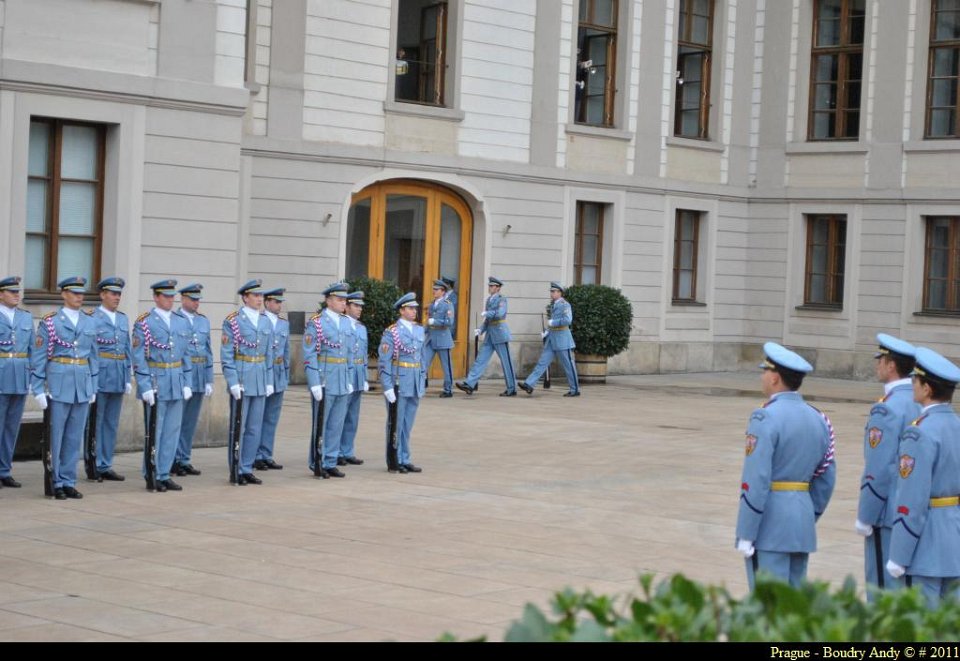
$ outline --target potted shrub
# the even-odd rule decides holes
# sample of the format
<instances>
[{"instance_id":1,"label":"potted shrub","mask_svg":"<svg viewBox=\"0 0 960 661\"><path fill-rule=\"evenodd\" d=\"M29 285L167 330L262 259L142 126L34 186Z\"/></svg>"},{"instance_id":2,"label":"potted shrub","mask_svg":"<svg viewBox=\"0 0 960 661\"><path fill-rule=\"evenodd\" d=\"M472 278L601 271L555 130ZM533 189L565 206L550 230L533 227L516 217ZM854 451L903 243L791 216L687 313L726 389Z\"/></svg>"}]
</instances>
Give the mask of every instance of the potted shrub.
<instances>
[{"instance_id":1,"label":"potted shrub","mask_svg":"<svg viewBox=\"0 0 960 661\"><path fill-rule=\"evenodd\" d=\"M377 360L379 343L384 330L396 321L397 314L392 305L403 295L402 291L394 282L365 277L353 277L348 280L351 291L364 291L364 307L360 320L367 327L368 339L368 380L372 390L379 381L377 371Z\"/></svg>"},{"instance_id":2,"label":"potted shrub","mask_svg":"<svg viewBox=\"0 0 960 661\"><path fill-rule=\"evenodd\" d=\"M576 366L581 383L605 383L607 370L607 359L620 353L628 347L632 325L632 306L620 290L602 285L574 285L565 290L564 297L571 305L574 319L571 330L576 346Z\"/></svg>"}]
</instances>

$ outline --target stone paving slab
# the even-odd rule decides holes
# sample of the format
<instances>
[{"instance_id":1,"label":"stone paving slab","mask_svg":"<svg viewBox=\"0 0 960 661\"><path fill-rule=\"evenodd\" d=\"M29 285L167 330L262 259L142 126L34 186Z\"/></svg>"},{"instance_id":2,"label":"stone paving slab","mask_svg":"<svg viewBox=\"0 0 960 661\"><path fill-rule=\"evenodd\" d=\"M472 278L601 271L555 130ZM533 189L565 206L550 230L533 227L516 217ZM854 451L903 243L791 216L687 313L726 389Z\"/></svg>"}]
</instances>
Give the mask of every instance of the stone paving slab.
<instances>
[{"instance_id":1,"label":"stone paving slab","mask_svg":"<svg viewBox=\"0 0 960 661\"><path fill-rule=\"evenodd\" d=\"M42 498L42 473L38 462L15 463L14 473L25 487L0 491L0 640L433 640L446 630L464 638L484 634L497 641L529 601L545 607L554 591L567 587L622 594L634 589L639 571L665 577L680 570L692 578L726 585L736 595L746 590L742 559L732 549L745 424L752 409L761 402L758 374L713 373L612 377L606 386L586 387L581 399L562 398L563 386L507 399L498 397L500 383L483 382L477 395L438 399L436 389L422 402L413 440L413 457L424 473L390 476L383 463L384 404L379 394L364 396L358 448L365 465L345 468L347 479L315 480L306 468L309 399L299 388L287 392L275 457L286 469L262 473L263 486L229 486L224 448L199 449L193 456L202 476L178 478L184 492L157 494L144 490L137 453L119 455L115 467L129 479L122 483L79 483L83 500L62 502ZM852 532L862 461L862 433L867 409L881 392L879 384L810 378L802 390L831 417L838 434L838 486L832 503L819 524L820 550L810 558L810 576L839 583L849 574L861 578L863 541Z\"/></svg>"}]
</instances>

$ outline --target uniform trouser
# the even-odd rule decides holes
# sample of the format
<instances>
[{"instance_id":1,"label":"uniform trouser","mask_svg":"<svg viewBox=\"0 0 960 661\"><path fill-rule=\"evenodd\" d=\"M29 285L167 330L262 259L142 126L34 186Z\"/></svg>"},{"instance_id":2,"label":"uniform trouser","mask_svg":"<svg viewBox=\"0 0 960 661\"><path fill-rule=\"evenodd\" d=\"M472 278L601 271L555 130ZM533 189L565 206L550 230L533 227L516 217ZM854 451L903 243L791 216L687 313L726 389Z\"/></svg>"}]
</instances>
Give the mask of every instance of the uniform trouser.
<instances>
[{"instance_id":1,"label":"uniform trouser","mask_svg":"<svg viewBox=\"0 0 960 661\"><path fill-rule=\"evenodd\" d=\"M411 463L410 438L419 405L420 397L411 397L399 396L397 403L397 448L398 461L401 465ZM389 403L385 400L387 408L386 434L389 434Z\"/></svg>"},{"instance_id":2,"label":"uniform trouser","mask_svg":"<svg viewBox=\"0 0 960 661\"><path fill-rule=\"evenodd\" d=\"M55 489L67 486L73 487L76 483L77 465L81 454L82 440L90 403L67 403L56 401L50 401L50 443L53 484Z\"/></svg>"},{"instance_id":3,"label":"uniform trouser","mask_svg":"<svg viewBox=\"0 0 960 661\"><path fill-rule=\"evenodd\" d=\"M254 396L242 395L242 408L241 426L242 432L240 446L240 459L239 474L252 474L257 451L259 447L263 421L266 395ZM231 436L227 447L228 455L228 467L233 475L232 454L232 433L233 407L237 404L231 394Z\"/></svg>"},{"instance_id":4,"label":"uniform trouser","mask_svg":"<svg viewBox=\"0 0 960 661\"><path fill-rule=\"evenodd\" d=\"M915 575L905 575L905 587L912 587L919 586L931 609L936 609L943 599L950 597L956 599L960 598L960 577L931 577Z\"/></svg>"},{"instance_id":5,"label":"uniform trouser","mask_svg":"<svg viewBox=\"0 0 960 661\"><path fill-rule=\"evenodd\" d=\"M153 406L157 406L155 446L156 450L155 469L156 473L155 477L156 481L164 481L170 479L170 472L179 442L183 412L183 399L174 400L158 400ZM146 462L143 462L141 474L146 478ZM144 420L147 425L148 412L145 406L144 411Z\"/></svg>"},{"instance_id":6,"label":"uniform trouser","mask_svg":"<svg viewBox=\"0 0 960 661\"><path fill-rule=\"evenodd\" d=\"M545 344L537 364L524 382L530 387L534 388L543 374L549 367L553 360L554 356L558 357L565 373L569 388L569 392L574 393L579 392L579 381L572 355L572 350L555 350Z\"/></svg>"},{"instance_id":7,"label":"uniform trouser","mask_svg":"<svg viewBox=\"0 0 960 661\"><path fill-rule=\"evenodd\" d=\"M323 445L322 468L329 469L337 466L337 460L340 455L342 438L344 430L344 423L350 399L355 393L340 395L332 395L325 393L324 399L319 404L324 405L323 436ZM310 469L314 470L312 446L308 455L308 465Z\"/></svg>"},{"instance_id":8,"label":"uniform trouser","mask_svg":"<svg viewBox=\"0 0 960 661\"><path fill-rule=\"evenodd\" d=\"M12 395L0 395L0 478L11 476L13 456L26 398L25 394L14 394Z\"/></svg>"},{"instance_id":9,"label":"uniform trouser","mask_svg":"<svg viewBox=\"0 0 960 661\"><path fill-rule=\"evenodd\" d=\"M799 587L806 577L809 553L796 553L756 550L753 556L746 559L746 569L749 587L752 591L755 586L756 573L765 572L780 580L787 582L793 587Z\"/></svg>"},{"instance_id":10,"label":"uniform trouser","mask_svg":"<svg viewBox=\"0 0 960 661\"><path fill-rule=\"evenodd\" d=\"M889 559L889 551L891 532L891 527L873 527L873 535L864 539L865 561L865 573L866 583L870 586L893 590L903 588L905 579L892 577L886 570L886 564ZM876 596L874 590L868 589L867 596L869 601L874 601Z\"/></svg>"},{"instance_id":11,"label":"uniform trouser","mask_svg":"<svg viewBox=\"0 0 960 661\"><path fill-rule=\"evenodd\" d=\"M281 413L284 393L286 391L280 391L266 397L264 407L263 420L259 446L256 453L256 460L273 460L275 437Z\"/></svg>"},{"instance_id":12,"label":"uniform trouser","mask_svg":"<svg viewBox=\"0 0 960 661\"><path fill-rule=\"evenodd\" d=\"M99 392L97 396L96 405L96 466L98 474L111 470L113 461L122 404L124 396L124 392L116 393Z\"/></svg>"},{"instance_id":13,"label":"uniform trouser","mask_svg":"<svg viewBox=\"0 0 960 661\"><path fill-rule=\"evenodd\" d=\"M190 464L194 436L197 427L205 397L204 398L202 388L200 392L194 391L193 397L184 403L180 434L175 456L176 463L182 465Z\"/></svg>"},{"instance_id":14,"label":"uniform trouser","mask_svg":"<svg viewBox=\"0 0 960 661\"><path fill-rule=\"evenodd\" d=\"M465 380L468 386L475 387L491 358L495 350L502 364L507 391L516 391L516 380L509 352L509 343L502 343L494 344L487 333L478 355Z\"/></svg>"},{"instance_id":15,"label":"uniform trouser","mask_svg":"<svg viewBox=\"0 0 960 661\"><path fill-rule=\"evenodd\" d=\"M439 355L441 367L443 371L443 392L448 393L452 392L453 383L451 353L451 349L435 349L429 341L423 345L423 365L428 374L435 355Z\"/></svg>"},{"instance_id":16,"label":"uniform trouser","mask_svg":"<svg viewBox=\"0 0 960 661\"><path fill-rule=\"evenodd\" d=\"M348 404L344 420L342 436L340 442L339 457L350 458L355 458L355 440L358 428L362 391L355 391L349 395Z\"/></svg>"}]
</instances>

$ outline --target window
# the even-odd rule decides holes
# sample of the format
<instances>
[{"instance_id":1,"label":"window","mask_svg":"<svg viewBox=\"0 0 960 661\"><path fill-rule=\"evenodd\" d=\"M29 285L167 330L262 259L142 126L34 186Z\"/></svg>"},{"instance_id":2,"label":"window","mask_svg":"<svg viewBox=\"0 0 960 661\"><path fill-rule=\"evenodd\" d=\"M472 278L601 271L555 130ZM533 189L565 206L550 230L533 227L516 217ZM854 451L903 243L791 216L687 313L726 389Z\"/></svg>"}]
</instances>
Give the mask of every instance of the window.
<instances>
[{"instance_id":1,"label":"window","mask_svg":"<svg viewBox=\"0 0 960 661\"><path fill-rule=\"evenodd\" d=\"M618 0L580 0L577 45L575 97L575 121L582 124L609 127L614 125L614 109L616 70L616 53L618 10Z\"/></svg>"},{"instance_id":2,"label":"window","mask_svg":"<svg viewBox=\"0 0 960 661\"><path fill-rule=\"evenodd\" d=\"M815 0L810 97L809 140L857 139L859 135L863 46L865 21L865 0Z\"/></svg>"},{"instance_id":3,"label":"window","mask_svg":"<svg viewBox=\"0 0 960 661\"><path fill-rule=\"evenodd\" d=\"M95 283L99 278L103 197L105 130L104 126L49 119L33 119L30 124L26 226L25 289L53 292L57 281L67 276L80 275Z\"/></svg>"},{"instance_id":4,"label":"window","mask_svg":"<svg viewBox=\"0 0 960 661\"><path fill-rule=\"evenodd\" d=\"M958 127L958 69L960 69L960 0L933 0L932 9L928 77L926 125L925 137L930 138L953 138L960 137L960 127Z\"/></svg>"},{"instance_id":5,"label":"window","mask_svg":"<svg viewBox=\"0 0 960 661\"><path fill-rule=\"evenodd\" d=\"M575 284L599 284L601 276L604 217L606 205L600 203L584 202L577 202L577 215L574 257Z\"/></svg>"},{"instance_id":6,"label":"window","mask_svg":"<svg viewBox=\"0 0 960 661\"><path fill-rule=\"evenodd\" d=\"M923 311L960 313L960 217L927 217L923 303Z\"/></svg>"},{"instance_id":7,"label":"window","mask_svg":"<svg viewBox=\"0 0 960 661\"><path fill-rule=\"evenodd\" d=\"M845 216L831 215L809 215L807 219L806 260L804 305L842 307L844 282L846 222Z\"/></svg>"},{"instance_id":8,"label":"window","mask_svg":"<svg viewBox=\"0 0 960 661\"><path fill-rule=\"evenodd\" d=\"M681 0L678 36L674 129L675 136L703 139L708 138L708 131L712 36L713 0Z\"/></svg>"},{"instance_id":9,"label":"window","mask_svg":"<svg viewBox=\"0 0 960 661\"><path fill-rule=\"evenodd\" d=\"M445 81L447 73L447 29L448 3L434 0L400 0L399 6L397 40L395 100L437 106L445 106Z\"/></svg>"},{"instance_id":10,"label":"window","mask_svg":"<svg viewBox=\"0 0 960 661\"><path fill-rule=\"evenodd\" d=\"M701 212L678 209L676 213L676 220L674 240L673 301L678 302L693 302L697 300L697 267L699 255L699 236Z\"/></svg>"}]
</instances>

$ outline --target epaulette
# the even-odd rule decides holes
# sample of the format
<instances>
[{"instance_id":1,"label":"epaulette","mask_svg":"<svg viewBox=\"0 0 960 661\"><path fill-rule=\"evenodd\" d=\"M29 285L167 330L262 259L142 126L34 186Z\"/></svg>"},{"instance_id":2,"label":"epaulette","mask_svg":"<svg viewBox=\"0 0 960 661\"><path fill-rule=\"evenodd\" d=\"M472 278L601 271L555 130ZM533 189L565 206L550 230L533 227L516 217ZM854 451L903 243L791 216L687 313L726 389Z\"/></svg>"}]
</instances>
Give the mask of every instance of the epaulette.
<instances>
[{"instance_id":1,"label":"epaulette","mask_svg":"<svg viewBox=\"0 0 960 661\"><path fill-rule=\"evenodd\" d=\"M186 319L186 317L180 312L175 310L171 310L171 313L176 315L182 318Z\"/></svg>"},{"instance_id":2,"label":"epaulette","mask_svg":"<svg viewBox=\"0 0 960 661\"><path fill-rule=\"evenodd\" d=\"M96 312L96 308L87 308L82 310L85 314L89 316L93 316Z\"/></svg>"},{"instance_id":3,"label":"epaulette","mask_svg":"<svg viewBox=\"0 0 960 661\"><path fill-rule=\"evenodd\" d=\"M227 315L226 320L232 320L237 317L238 313L237 311L233 311Z\"/></svg>"},{"instance_id":4,"label":"epaulette","mask_svg":"<svg viewBox=\"0 0 960 661\"><path fill-rule=\"evenodd\" d=\"M287 321L287 318L281 314L280 314L278 315L277 315L279 320L280 319L286 321Z\"/></svg>"},{"instance_id":5,"label":"epaulette","mask_svg":"<svg viewBox=\"0 0 960 661\"><path fill-rule=\"evenodd\" d=\"M911 420L910 426L919 426L920 424L927 416L925 413L917 418L912 421Z\"/></svg>"},{"instance_id":6,"label":"epaulette","mask_svg":"<svg viewBox=\"0 0 960 661\"><path fill-rule=\"evenodd\" d=\"M393 323L384 330L391 330L397 327L397 323Z\"/></svg>"},{"instance_id":7,"label":"epaulette","mask_svg":"<svg viewBox=\"0 0 960 661\"><path fill-rule=\"evenodd\" d=\"M150 312L149 311L143 313L136 318L136 322L140 322L144 320L145 318L149 316Z\"/></svg>"},{"instance_id":8,"label":"epaulette","mask_svg":"<svg viewBox=\"0 0 960 661\"><path fill-rule=\"evenodd\" d=\"M203 314L199 312L195 312L194 315L197 316L205 318L207 317Z\"/></svg>"},{"instance_id":9,"label":"epaulette","mask_svg":"<svg viewBox=\"0 0 960 661\"><path fill-rule=\"evenodd\" d=\"M57 311L53 311L43 315L42 319L47 319L56 315L57 313Z\"/></svg>"},{"instance_id":10,"label":"epaulette","mask_svg":"<svg viewBox=\"0 0 960 661\"><path fill-rule=\"evenodd\" d=\"M117 310L115 314L119 315L126 316L122 311L118 310Z\"/></svg>"}]
</instances>

